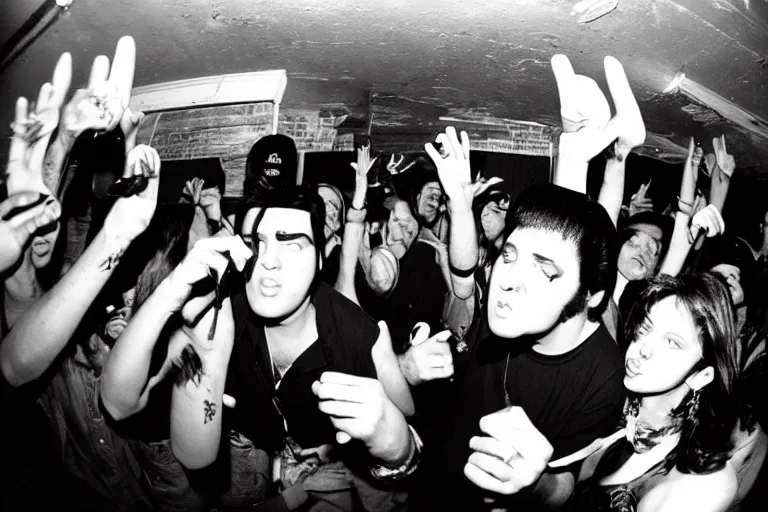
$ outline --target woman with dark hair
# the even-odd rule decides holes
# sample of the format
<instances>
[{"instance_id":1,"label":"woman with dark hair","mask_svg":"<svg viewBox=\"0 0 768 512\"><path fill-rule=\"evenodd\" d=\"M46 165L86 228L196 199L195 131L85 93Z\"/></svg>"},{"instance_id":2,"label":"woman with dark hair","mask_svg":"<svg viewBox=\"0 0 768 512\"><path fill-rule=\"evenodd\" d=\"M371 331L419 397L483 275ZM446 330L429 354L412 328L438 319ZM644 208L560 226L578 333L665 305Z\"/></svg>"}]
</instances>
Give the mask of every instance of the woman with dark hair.
<instances>
[{"instance_id":1,"label":"woman with dark hair","mask_svg":"<svg viewBox=\"0 0 768 512\"><path fill-rule=\"evenodd\" d=\"M575 497L572 501L573 510L662 511L694 510L699 511L726 511L738 493L736 472L728 459L732 447L731 436L736 420L732 399L738 370L734 341L734 323L728 309L728 291L718 278L707 273L674 277L662 275L650 281L628 313L624 332L630 343L625 359L625 386L629 393L620 430L583 464Z\"/></svg>"},{"instance_id":2,"label":"woman with dark hair","mask_svg":"<svg viewBox=\"0 0 768 512\"><path fill-rule=\"evenodd\" d=\"M122 281L136 283L126 294L131 304L123 309L122 328L107 330L118 338L104 366L101 382L101 401L115 428L129 440L142 475L142 483L154 506L159 510L200 511L210 508L202 491L192 485L180 463L173 456L170 444L170 417L171 397L174 381L194 364L184 351L184 338L178 334L183 322L180 314L166 315L157 306L158 297L162 297L164 289L161 285L185 258L192 247L208 231L208 223L195 213L198 206L190 204L160 205L148 229L135 247L135 251L126 253L125 260L130 262ZM257 454L251 442L232 431L229 437L231 459L229 463L232 478L241 475ZM255 477L241 487L230 482L223 484L234 490L223 495L222 504L226 506L247 506L263 501L263 492ZM255 462L249 470L255 475L259 467Z\"/></svg>"}]
</instances>

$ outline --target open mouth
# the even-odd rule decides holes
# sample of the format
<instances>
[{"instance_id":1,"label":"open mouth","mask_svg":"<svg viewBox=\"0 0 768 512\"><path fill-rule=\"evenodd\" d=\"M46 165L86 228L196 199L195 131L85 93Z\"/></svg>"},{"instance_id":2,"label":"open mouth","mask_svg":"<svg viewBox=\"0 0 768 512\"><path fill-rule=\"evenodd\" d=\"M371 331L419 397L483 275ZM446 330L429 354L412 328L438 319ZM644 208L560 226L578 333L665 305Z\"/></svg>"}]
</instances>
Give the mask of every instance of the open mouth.
<instances>
[{"instance_id":1,"label":"open mouth","mask_svg":"<svg viewBox=\"0 0 768 512\"><path fill-rule=\"evenodd\" d=\"M47 241L43 239L38 239L33 242L32 247L32 252L37 256L43 256L47 254L50 250L50 246L51 244Z\"/></svg>"},{"instance_id":2,"label":"open mouth","mask_svg":"<svg viewBox=\"0 0 768 512\"><path fill-rule=\"evenodd\" d=\"M271 297L276 296L281 286L279 282L273 279L269 278L261 278L259 281L259 288L263 296Z\"/></svg>"},{"instance_id":3,"label":"open mouth","mask_svg":"<svg viewBox=\"0 0 768 512\"><path fill-rule=\"evenodd\" d=\"M633 257L632 259L638 263L638 264L644 268L646 268L649 266L648 265L645 260L641 257Z\"/></svg>"}]
</instances>

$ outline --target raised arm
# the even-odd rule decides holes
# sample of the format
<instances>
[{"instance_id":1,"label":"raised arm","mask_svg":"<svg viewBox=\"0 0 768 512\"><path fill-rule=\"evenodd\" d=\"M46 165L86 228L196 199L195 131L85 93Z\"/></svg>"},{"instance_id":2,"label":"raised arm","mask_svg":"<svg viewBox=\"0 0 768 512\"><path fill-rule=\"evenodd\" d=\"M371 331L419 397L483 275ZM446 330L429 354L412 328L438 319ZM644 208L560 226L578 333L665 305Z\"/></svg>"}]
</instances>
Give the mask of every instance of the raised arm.
<instances>
[{"instance_id":1,"label":"raised arm","mask_svg":"<svg viewBox=\"0 0 768 512\"><path fill-rule=\"evenodd\" d=\"M357 150L357 162L351 164L356 173L354 193L351 206L347 213L342 244L339 273L335 285L335 289L354 302L359 305L359 301L355 286L355 274L362 240L365 229L364 225L366 216L365 204L368 185L367 175L377 159L370 160L370 146L363 146Z\"/></svg>"},{"instance_id":2,"label":"raised arm","mask_svg":"<svg viewBox=\"0 0 768 512\"><path fill-rule=\"evenodd\" d=\"M132 197L119 199L108 214L102 228L83 254L55 286L34 303L21 317L0 346L0 361L5 378L16 387L36 379L45 372L68 343L86 312L113 272L122 256L132 241L146 229L154 213L158 194L159 168L149 161L142 164L138 160L133 169L126 171L136 174L146 173L148 185L144 191ZM156 152L148 148L150 154Z\"/></svg>"},{"instance_id":3,"label":"raised arm","mask_svg":"<svg viewBox=\"0 0 768 512\"><path fill-rule=\"evenodd\" d=\"M680 188L678 204L678 211L675 215L675 221L670 245L659 272L668 275L677 275L682 269L694 242L691 238L689 225L697 207L699 202L695 197L699 163L702 156L701 148L696 147L693 137L689 144L689 149L684 168Z\"/></svg>"},{"instance_id":4,"label":"raised arm","mask_svg":"<svg viewBox=\"0 0 768 512\"><path fill-rule=\"evenodd\" d=\"M448 199L447 204L450 219L449 240L448 249L453 293L459 298L466 299L474 293L475 286L474 271L478 267L479 255L476 228L472 208L474 196L474 188L471 177L469 137L462 131L460 141L453 127L448 127L445 133L438 135L437 142L442 143L443 157L432 144L426 144L425 149L436 165L440 181Z\"/></svg>"},{"instance_id":5,"label":"raised arm","mask_svg":"<svg viewBox=\"0 0 768 512\"><path fill-rule=\"evenodd\" d=\"M734 157L727 152L724 134L722 137L712 139L716 161L716 165L711 174L711 180L709 200L709 204L713 205L722 213L726 201L731 179L735 170L736 166Z\"/></svg>"},{"instance_id":6,"label":"raised arm","mask_svg":"<svg viewBox=\"0 0 768 512\"><path fill-rule=\"evenodd\" d=\"M194 327L186 327L181 330L187 341L187 345L181 352L179 365L183 368L173 390L171 413L171 443L174 455L188 469L206 468L216 460L221 438L221 426L224 391L229 361L234 341L234 323L230 300L227 296L221 303L221 308L217 313L215 307L210 309ZM253 254L240 237L216 237L198 241L185 259L167 279L175 297L181 297L183 302L191 292L193 284L212 275L223 276L231 260L238 271L242 271ZM202 311L202 305L210 303L211 297L191 298L181 311L185 319L197 317L196 311Z\"/></svg>"},{"instance_id":7,"label":"raised arm","mask_svg":"<svg viewBox=\"0 0 768 512\"><path fill-rule=\"evenodd\" d=\"M55 199L45 180L43 169L43 162L49 139L58 125L61 106L68 90L71 79L71 56L66 52L60 58L54 71L52 83L46 83L40 89L36 103L31 107L25 98L19 98L16 104L12 138L8 165L5 173L7 193L13 195L28 192L37 192ZM33 253L33 246L27 246L19 265L15 266L12 275L4 276L5 314L9 327L13 325L34 300L38 299L44 291L37 278L37 269L49 265L59 231L59 224L55 222L46 227L51 229L37 231L39 246L43 250L47 247L47 254Z\"/></svg>"},{"instance_id":8,"label":"raised arm","mask_svg":"<svg viewBox=\"0 0 768 512\"><path fill-rule=\"evenodd\" d=\"M48 148L45 157L43 174L46 185L61 198L63 192L61 174L67 158L78 137L87 130L93 130L98 133L110 132L119 124L125 136L126 154L135 146L136 130L143 114L139 113L133 114L127 109L134 80L136 47L132 37L126 35L118 41L111 69L107 56L99 56L94 60L88 83L86 88L77 90L62 111L61 122L57 136Z\"/></svg>"},{"instance_id":9,"label":"raised arm","mask_svg":"<svg viewBox=\"0 0 768 512\"><path fill-rule=\"evenodd\" d=\"M604 173L603 182L599 194L598 202L606 209L614 225L617 226L619 216L623 199L625 179L626 156L622 156L617 153L607 160Z\"/></svg>"},{"instance_id":10,"label":"raised arm","mask_svg":"<svg viewBox=\"0 0 768 512\"><path fill-rule=\"evenodd\" d=\"M624 160L631 149L643 143L645 138L645 127L637 104L621 64L614 57L606 57L604 61L605 74L616 111L614 117L610 118L610 106L594 80L582 75L576 75L567 57L555 54L551 61L559 92L563 132L560 136L554 183L578 192L586 193L586 180L589 161L612 143L618 139L617 152ZM609 176L615 181L604 197L605 205L614 219L618 181L615 176ZM618 209L622 198L618 197ZM620 194L623 195L623 180ZM617 166L612 171L620 170Z\"/></svg>"}]
</instances>

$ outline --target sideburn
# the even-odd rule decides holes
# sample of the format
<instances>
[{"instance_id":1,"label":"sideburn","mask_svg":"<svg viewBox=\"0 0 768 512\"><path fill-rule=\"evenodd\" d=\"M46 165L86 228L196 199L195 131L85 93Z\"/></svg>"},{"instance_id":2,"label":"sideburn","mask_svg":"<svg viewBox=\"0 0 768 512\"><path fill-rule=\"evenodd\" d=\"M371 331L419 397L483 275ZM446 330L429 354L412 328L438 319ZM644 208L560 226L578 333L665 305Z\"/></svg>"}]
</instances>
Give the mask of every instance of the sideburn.
<instances>
[{"instance_id":1,"label":"sideburn","mask_svg":"<svg viewBox=\"0 0 768 512\"><path fill-rule=\"evenodd\" d=\"M589 297L589 292L580 287L569 302L564 306L558 322L564 322L585 311L587 308Z\"/></svg>"}]
</instances>

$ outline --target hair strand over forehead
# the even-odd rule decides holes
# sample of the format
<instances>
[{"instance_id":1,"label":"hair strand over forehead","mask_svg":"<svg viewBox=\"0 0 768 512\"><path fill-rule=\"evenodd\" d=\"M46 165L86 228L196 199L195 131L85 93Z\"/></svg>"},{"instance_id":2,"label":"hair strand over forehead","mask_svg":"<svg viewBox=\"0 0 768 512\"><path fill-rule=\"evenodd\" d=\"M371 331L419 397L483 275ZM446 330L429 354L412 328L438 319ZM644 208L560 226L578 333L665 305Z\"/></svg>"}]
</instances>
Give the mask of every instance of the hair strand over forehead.
<instances>
[{"instance_id":1,"label":"hair strand over forehead","mask_svg":"<svg viewBox=\"0 0 768 512\"><path fill-rule=\"evenodd\" d=\"M585 195L551 184L542 184L529 187L516 198L514 206L508 210L504 235L505 241L515 229L531 229L560 234L563 240L571 241L575 245L579 259L580 277L580 293L584 295L605 291L604 297L598 305L589 309L588 316L591 321L599 319L612 296L616 281L618 252L618 241L616 231L610 218L602 206Z\"/></svg>"}]
</instances>

